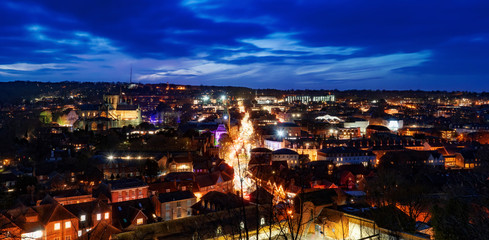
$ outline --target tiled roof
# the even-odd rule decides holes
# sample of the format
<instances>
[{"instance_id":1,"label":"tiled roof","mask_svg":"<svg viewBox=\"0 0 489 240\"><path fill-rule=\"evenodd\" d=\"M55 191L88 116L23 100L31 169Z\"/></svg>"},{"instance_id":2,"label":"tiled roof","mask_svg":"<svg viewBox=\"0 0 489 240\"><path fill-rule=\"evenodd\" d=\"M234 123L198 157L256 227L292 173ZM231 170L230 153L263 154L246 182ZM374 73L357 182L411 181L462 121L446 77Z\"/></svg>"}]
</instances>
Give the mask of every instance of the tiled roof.
<instances>
[{"instance_id":1,"label":"tiled roof","mask_svg":"<svg viewBox=\"0 0 489 240\"><path fill-rule=\"evenodd\" d=\"M158 198L161 203L173 201L177 201L179 200L195 198L195 195L190 191L177 191L173 192L165 193L160 193L158 196Z\"/></svg>"}]
</instances>

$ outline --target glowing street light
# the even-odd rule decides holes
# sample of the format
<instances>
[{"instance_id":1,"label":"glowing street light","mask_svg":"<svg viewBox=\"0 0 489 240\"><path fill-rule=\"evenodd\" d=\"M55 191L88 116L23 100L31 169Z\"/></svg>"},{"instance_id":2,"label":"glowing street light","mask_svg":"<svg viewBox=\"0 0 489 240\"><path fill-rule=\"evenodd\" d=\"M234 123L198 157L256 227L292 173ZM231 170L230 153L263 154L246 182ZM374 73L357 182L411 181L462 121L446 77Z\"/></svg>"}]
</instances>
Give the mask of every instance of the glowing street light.
<instances>
[{"instance_id":1,"label":"glowing street light","mask_svg":"<svg viewBox=\"0 0 489 240\"><path fill-rule=\"evenodd\" d=\"M283 130L279 130L278 129L277 134L279 137L284 137L285 135L285 131Z\"/></svg>"},{"instance_id":2,"label":"glowing street light","mask_svg":"<svg viewBox=\"0 0 489 240\"><path fill-rule=\"evenodd\" d=\"M114 158L114 156L113 155L109 155L108 158L109 160L113 160Z\"/></svg>"},{"instance_id":3,"label":"glowing street light","mask_svg":"<svg viewBox=\"0 0 489 240\"><path fill-rule=\"evenodd\" d=\"M219 98L223 101L227 100L226 99L226 97L227 96L223 95Z\"/></svg>"},{"instance_id":4,"label":"glowing street light","mask_svg":"<svg viewBox=\"0 0 489 240\"><path fill-rule=\"evenodd\" d=\"M203 96L203 100L204 102L209 101L210 97L208 96Z\"/></svg>"}]
</instances>

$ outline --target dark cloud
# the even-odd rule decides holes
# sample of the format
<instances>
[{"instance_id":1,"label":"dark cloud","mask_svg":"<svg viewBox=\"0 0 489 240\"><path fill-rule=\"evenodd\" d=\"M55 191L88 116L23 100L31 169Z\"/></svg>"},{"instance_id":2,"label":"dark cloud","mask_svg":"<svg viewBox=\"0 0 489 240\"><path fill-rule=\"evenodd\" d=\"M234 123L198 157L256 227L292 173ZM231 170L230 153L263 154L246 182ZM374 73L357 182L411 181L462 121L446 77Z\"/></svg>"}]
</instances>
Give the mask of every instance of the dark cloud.
<instances>
[{"instance_id":1,"label":"dark cloud","mask_svg":"<svg viewBox=\"0 0 489 240\"><path fill-rule=\"evenodd\" d=\"M437 78L447 79L445 85L459 88L470 89L489 75L489 13L489 1L396 1L376 0L364 1L342 0L268 0L226 1L210 0L160 1L98 0L76 1L47 0L43 1L17 0L0 1L0 79L7 80L23 79L52 80L58 77L97 81L125 79L128 66L134 66L135 73L141 81L167 81L227 85L232 84L256 87L301 88L351 88L437 88ZM465 85L457 84L463 78Z\"/></svg>"}]
</instances>

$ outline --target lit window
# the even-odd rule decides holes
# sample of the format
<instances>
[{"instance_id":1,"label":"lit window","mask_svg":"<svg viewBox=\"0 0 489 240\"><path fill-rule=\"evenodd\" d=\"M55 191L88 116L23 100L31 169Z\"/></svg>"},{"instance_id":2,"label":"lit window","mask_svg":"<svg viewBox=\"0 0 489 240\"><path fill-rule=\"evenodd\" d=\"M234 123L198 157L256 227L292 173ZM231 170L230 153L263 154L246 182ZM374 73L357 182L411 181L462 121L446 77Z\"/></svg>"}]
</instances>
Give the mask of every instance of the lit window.
<instances>
[{"instance_id":1,"label":"lit window","mask_svg":"<svg viewBox=\"0 0 489 240\"><path fill-rule=\"evenodd\" d=\"M78 232L78 236L79 238L82 234L82 230L79 230Z\"/></svg>"},{"instance_id":2,"label":"lit window","mask_svg":"<svg viewBox=\"0 0 489 240\"><path fill-rule=\"evenodd\" d=\"M109 219L109 212L106 212L104 215L104 219Z\"/></svg>"},{"instance_id":3,"label":"lit window","mask_svg":"<svg viewBox=\"0 0 489 240\"><path fill-rule=\"evenodd\" d=\"M86 221L86 215L81 215L80 218L81 223L82 222Z\"/></svg>"},{"instance_id":4,"label":"lit window","mask_svg":"<svg viewBox=\"0 0 489 240\"><path fill-rule=\"evenodd\" d=\"M136 225L140 225L143 224L143 218L138 218L136 224Z\"/></svg>"},{"instance_id":5,"label":"lit window","mask_svg":"<svg viewBox=\"0 0 489 240\"><path fill-rule=\"evenodd\" d=\"M96 220L99 221L101 220L101 215L99 212L96 216Z\"/></svg>"},{"instance_id":6,"label":"lit window","mask_svg":"<svg viewBox=\"0 0 489 240\"><path fill-rule=\"evenodd\" d=\"M54 230L60 230L61 226L61 224L59 223L55 223L54 228Z\"/></svg>"},{"instance_id":7,"label":"lit window","mask_svg":"<svg viewBox=\"0 0 489 240\"><path fill-rule=\"evenodd\" d=\"M262 217L260 220L260 225L265 225L265 218Z\"/></svg>"},{"instance_id":8,"label":"lit window","mask_svg":"<svg viewBox=\"0 0 489 240\"><path fill-rule=\"evenodd\" d=\"M65 228L71 228L71 222L70 221L66 221L65 224Z\"/></svg>"}]
</instances>

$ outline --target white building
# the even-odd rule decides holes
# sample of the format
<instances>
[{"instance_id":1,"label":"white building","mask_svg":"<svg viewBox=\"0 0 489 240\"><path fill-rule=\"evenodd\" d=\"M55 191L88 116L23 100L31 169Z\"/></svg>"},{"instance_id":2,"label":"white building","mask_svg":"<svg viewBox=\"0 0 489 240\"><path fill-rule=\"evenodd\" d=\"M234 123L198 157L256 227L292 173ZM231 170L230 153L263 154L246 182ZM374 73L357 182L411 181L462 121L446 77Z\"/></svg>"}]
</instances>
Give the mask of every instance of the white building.
<instances>
[{"instance_id":1,"label":"white building","mask_svg":"<svg viewBox=\"0 0 489 240\"><path fill-rule=\"evenodd\" d=\"M272 162L275 161L286 161L289 168L290 167L295 167L299 165L299 155L297 152L290 149L284 148L280 149L279 149L272 152Z\"/></svg>"},{"instance_id":2,"label":"white building","mask_svg":"<svg viewBox=\"0 0 489 240\"><path fill-rule=\"evenodd\" d=\"M334 147L332 148L322 149L318 151L318 161L329 161L333 162L337 166L341 165L350 164L362 164L366 166L370 163L371 165L375 164L376 156L372 152L368 151L361 150L353 147Z\"/></svg>"}]
</instances>

